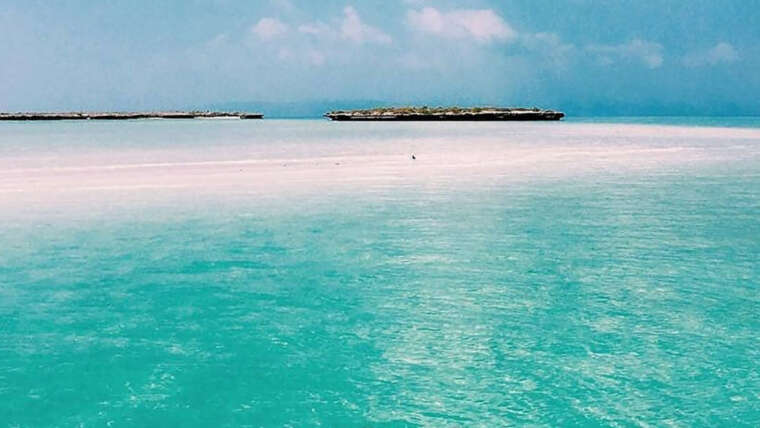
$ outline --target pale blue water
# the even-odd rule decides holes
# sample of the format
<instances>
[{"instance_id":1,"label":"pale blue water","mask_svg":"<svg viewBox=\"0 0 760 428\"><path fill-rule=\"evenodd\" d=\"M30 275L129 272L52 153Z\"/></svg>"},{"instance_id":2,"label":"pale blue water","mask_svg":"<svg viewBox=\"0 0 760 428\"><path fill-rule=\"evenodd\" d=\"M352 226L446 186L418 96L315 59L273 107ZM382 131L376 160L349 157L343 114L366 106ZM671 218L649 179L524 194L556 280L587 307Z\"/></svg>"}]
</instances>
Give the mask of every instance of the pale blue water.
<instances>
[{"instance_id":1,"label":"pale blue water","mask_svg":"<svg viewBox=\"0 0 760 428\"><path fill-rule=\"evenodd\" d=\"M376 144L433 137L420 159L448 132L472 141L470 148L496 153L493 145L569 149L588 143L615 151L617 147L691 148L649 164L631 154L629 169L604 161L567 176L543 166L524 179L487 174L474 181L464 173L443 179L363 184L354 189L326 187L296 194L205 194L194 197L149 197L149 189L120 194L72 196L48 206L26 194L6 193L0 211L0 426L505 426L759 426L760 413L760 140L752 136L625 136L613 125L579 132L576 124L432 128L422 123L344 128L313 121L198 123L53 124L0 126L0 158L44 165L74 163L66 156L122 148L205 147L187 158L245 152L274 157L297 149L372 153ZM495 136L498 142L479 142L478 137Z\"/></svg>"},{"instance_id":2,"label":"pale blue water","mask_svg":"<svg viewBox=\"0 0 760 428\"><path fill-rule=\"evenodd\" d=\"M618 117L614 116L606 117L578 117L570 116L565 120L575 123L599 123L622 124L639 124L662 125L694 126L707 127L731 127L754 128L760 127L760 117L756 116L719 117L707 116L642 116Z\"/></svg>"}]
</instances>

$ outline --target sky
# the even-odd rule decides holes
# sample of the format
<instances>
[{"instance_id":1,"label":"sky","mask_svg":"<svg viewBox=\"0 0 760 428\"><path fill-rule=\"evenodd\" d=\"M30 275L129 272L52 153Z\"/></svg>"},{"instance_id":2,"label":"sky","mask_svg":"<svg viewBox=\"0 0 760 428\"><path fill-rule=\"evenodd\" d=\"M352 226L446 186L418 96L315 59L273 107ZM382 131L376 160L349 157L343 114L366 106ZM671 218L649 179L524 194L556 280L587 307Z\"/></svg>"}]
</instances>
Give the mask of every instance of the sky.
<instances>
[{"instance_id":1,"label":"sky","mask_svg":"<svg viewBox=\"0 0 760 428\"><path fill-rule=\"evenodd\" d=\"M542 106L582 115L760 115L760 0L567 0L563 1L493 0L452 1L446 0L319 1L271 0L0 0L0 111L188 109L230 105L245 106L316 103L338 107L352 102L389 104Z\"/></svg>"}]
</instances>

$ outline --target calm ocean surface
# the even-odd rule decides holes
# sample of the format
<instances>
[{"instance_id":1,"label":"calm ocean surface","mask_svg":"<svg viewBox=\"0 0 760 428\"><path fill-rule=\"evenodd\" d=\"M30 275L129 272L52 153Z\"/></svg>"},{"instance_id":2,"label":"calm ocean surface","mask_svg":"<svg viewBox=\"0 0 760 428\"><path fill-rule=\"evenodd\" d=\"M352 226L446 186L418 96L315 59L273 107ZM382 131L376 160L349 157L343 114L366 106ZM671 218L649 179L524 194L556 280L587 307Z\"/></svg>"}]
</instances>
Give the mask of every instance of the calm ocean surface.
<instances>
[{"instance_id":1,"label":"calm ocean surface","mask_svg":"<svg viewBox=\"0 0 760 428\"><path fill-rule=\"evenodd\" d=\"M759 426L760 420L760 130L753 119L730 128L697 126L721 124L720 118L662 127L648 119L624 123L437 123L342 124L311 120L0 123L0 427L241 426Z\"/></svg>"}]
</instances>

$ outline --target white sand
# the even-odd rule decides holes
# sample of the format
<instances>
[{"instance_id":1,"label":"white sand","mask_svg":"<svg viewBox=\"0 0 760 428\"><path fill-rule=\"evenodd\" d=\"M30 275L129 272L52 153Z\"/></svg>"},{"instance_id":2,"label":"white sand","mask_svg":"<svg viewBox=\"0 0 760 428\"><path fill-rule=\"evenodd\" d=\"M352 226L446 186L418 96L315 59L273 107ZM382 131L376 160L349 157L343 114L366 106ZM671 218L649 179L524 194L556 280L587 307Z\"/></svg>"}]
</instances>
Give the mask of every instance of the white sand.
<instances>
[{"instance_id":1,"label":"white sand","mask_svg":"<svg viewBox=\"0 0 760 428\"><path fill-rule=\"evenodd\" d=\"M297 146L288 146L288 141L272 143L270 150L259 141L216 147L212 145L187 146L87 148L53 153L43 151L22 156L6 155L0 158L0 207L33 201L40 203L81 198L96 199L100 196L118 199L121 191L149 196L158 191L216 194L249 192L278 194L345 189L361 190L376 187L415 185L447 186L485 181L493 183L514 180L553 179L581 175L600 175L640 172L677 175L681 169L706 164L728 164L757 157L760 151L760 129L696 128L631 125L563 124L554 127L526 126L515 128L515 136L469 135L441 138L422 136L415 138L373 142L374 134L369 130L355 133L356 144L311 144L302 142Z\"/></svg>"}]
</instances>

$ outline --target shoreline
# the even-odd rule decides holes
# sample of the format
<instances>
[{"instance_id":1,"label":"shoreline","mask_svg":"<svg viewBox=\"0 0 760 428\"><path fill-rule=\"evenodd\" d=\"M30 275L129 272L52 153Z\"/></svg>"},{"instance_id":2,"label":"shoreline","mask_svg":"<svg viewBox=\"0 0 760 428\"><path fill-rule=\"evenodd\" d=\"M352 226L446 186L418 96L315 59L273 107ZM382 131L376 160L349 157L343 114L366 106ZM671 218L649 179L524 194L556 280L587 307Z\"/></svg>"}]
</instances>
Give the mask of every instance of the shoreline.
<instances>
[{"instance_id":1,"label":"shoreline","mask_svg":"<svg viewBox=\"0 0 760 428\"><path fill-rule=\"evenodd\" d=\"M372 139L348 148L340 137L343 131L326 136L317 134L308 140L318 143L305 146L301 140L271 144L284 134L267 135L264 140L252 139L245 133L223 145L201 144L171 137L172 144L158 145L172 134L156 134L135 145L120 147L88 143L74 146L46 145L32 154L11 148L0 154L0 209L18 205L19 199L45 201L101 198L92 191L138 191L142 193L162 189L223 196L234 192L256 192L262 194L312 194L339 189L354 189L362 192L380 188L402 188L414 185L430 186L485 185L526 180L559 179L582 176L612 177L630 173L670 173L673 168L695 168L756 157L750 142L760 136L760 130L733 130L729 132L708 129L627 127L612 129L591 124L556 129L547 136L540 127L527 127L510 139L487 131L477 135L464 134L447 137L435 135ZM77 127L71 141L92 141L90 131ZM611 143L600 146L591 142L609 136ZM214 132L205 136L211 141L218 137ZM714 144L706 139L716 139L721 144Z\"/></svg>"},{"instance_id":2,"label":"shoreline","mask_svg":"<svg viewBox=\"0 0 760 428\"><path fill-rule=\"evenodd\" d=\"M416 107L380 108L357 110L340 110L328 112L324 116L334 121L558 121L565 117L564 112L535 108L513 108L485 107L463 108L457 107Z\"/></svg>"},{"instance_id":3,"label":"shoreline","mask_svg":"<svg viewBox=\"0 0 760 428\"><path fill-rule=\"evenodd\" d=\"M45 121L68 120L125 120L148 119L209 119L222 118L255 119L262 119L264 114L252 112L228 112L206 111L168 111L164 112L32 112L0 113L0 121Z\"/></svg>"}]
</instances>

